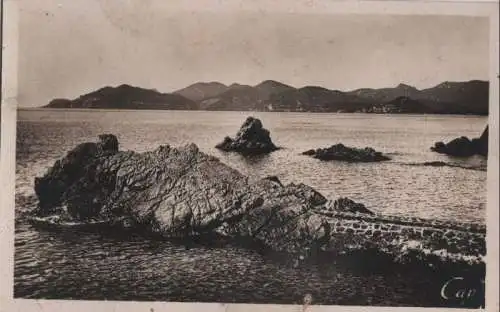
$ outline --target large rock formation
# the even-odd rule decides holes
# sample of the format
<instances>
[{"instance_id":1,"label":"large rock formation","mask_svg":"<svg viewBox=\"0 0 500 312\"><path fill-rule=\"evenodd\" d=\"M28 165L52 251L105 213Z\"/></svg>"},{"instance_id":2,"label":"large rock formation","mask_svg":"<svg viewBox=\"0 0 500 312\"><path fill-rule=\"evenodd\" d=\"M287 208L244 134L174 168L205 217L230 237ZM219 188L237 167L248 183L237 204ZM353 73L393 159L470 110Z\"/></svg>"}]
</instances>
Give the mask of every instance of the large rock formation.
<instances>
[{"instance_id":1,"label":"large rock formation","mask_svg":"<svg viewBox=\"0 0 500 312\"><path fill-rule=\"evenodd\" d=\"M488 153L488 127L487 125L482 134L479 138L475 138L471 140L464 136L455 139L447 143L440 142L436 142L434 146L430 148L433 151L438 153L445 154L452 156L461 157L469 157L475 155L481 155L487 157Z\"/></svg>"},{"instance_id":2,"label":"large rock formation","mask_svg":"<svg viewBox=\"0 0 500 312\"><path fill-rule=\"evenodd\" d=\"M277 177L269 177L253 182L237 171L222 163L217 159L203 153L193 144L178 148L163 146L149 152L118 151L118 140L113 135L102 135L99 143L82 143L60 160L42 177L35 180L35 188L39 203L37 223L43 222L43 216L57 216L58 222L68 221L92 225L104 221L119 227L144 231L164 237L223 237L242 242L250 242L269 250L309 256L314 251L339 253L351 250L375 249L382 253L395 257L401 255L401 250L409 240L419 241L418 253L423 254L437 250L447 250L446 256L467 255L479 261L485 252L484 227L477 225L451 224L412 218L386 217L374 214L360 204L344 198L331 202L314 189L304 184L282 184Z\"/></svg>"},{"instance_id":3,"label":"large rock formation","mask_svg":"<svg viewBox=\"0 0 500 312\"><path fill-rule=\"evenodd\" d=\"M331 160L335 160L351 162L377 162L389 160L391 159L380 152L376 151L372 148L367 147L362 149L356 148L347 147L342 144L337 144L327 148L322 148L314 150L309 150L302 153L304 155L312 156L314 158L327 161Z\"/></svg>"},{"instance_id":4,"label":"large rock formation","mask_svg":"<svg viewBox=\"0 0 500 312\"><path fill-rule=\"evenodd\" d=\"M487 156L488 154L488 139L489 129L487 125L480 137L472 140L472 142L476 151L476 153L483 156Z\"/></svg>"},{"instance_id":5,"label":"large rock formation","mask_svg":"<svg viewBox=\"0 0 500 312\"><path fill-rule=\"evenodd\" d=\"M99 213L101 207L97 197L106 197L112 191L114 181L106 179L112 179L112 175L107 175L98 168L99 161L118 153L119 144L116 136L108 134L99 135L99 143L88 142L80 144L67 153L65 157L55 162L46 175L40 178L35 178L35 192L39 200L39 205L42 212L50 212L62 207L65 202L79 201L79 206L70 205L68 208L73 217L80 217L82 218L91 217ZM67 197L72 195L72 199Z\"/></svg>"},{"instance_id":6,"label":"large rock formation","mask_svg":"<svg viewBox=\"0 0 500 312\"><path fill-rule=\"evenodd\" d=\"M278 149L271 140L269 131L263 127L262 123L259 119L252 117L248 117L242 125L235 138L225 137L224 141L215 146L217 148L224 151L232 151L247 155L253 155L269 153Z\"/></svg>"}]
</instances>

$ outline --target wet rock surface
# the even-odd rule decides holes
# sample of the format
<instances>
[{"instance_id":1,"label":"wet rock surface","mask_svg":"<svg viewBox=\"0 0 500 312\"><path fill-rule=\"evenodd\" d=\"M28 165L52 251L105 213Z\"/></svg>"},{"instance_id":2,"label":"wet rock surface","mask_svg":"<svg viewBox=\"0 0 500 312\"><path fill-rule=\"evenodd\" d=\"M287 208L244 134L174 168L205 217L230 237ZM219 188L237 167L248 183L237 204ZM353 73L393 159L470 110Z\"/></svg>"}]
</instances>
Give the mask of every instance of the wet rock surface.
<instances>
[{"instance_id":1,"label":"wet rock surface","mask_svg":"<svg viewBox=\"0 0 500 312\"><path fill-rule=\"evenodd\" d=\"M115 136L100 136L99 143L82 143L55 163L44 176L35 180L35 189L40 205L35 213L40 216L61 216L75 222L90 223L109 221L127 229L143 231L166 238L209 237L224 237L243 242L251 242L260 248L280 252L309 255L314 251L331 252L371 248L392 256L401 255L402 241L419 240L418 252L440 250L448 251L447 255L469 255L479 261L485 253L484 227L442 223L418 219L407 220L403 218L376 215L363 205L346 198L341 198L332 202L311 187L300 183L283 185L276 176L271 176L252 182L247 177L213 157L199 151L196 145L192 144L177 148L166 145L149 152L117 151L118 141Z\"/></svg>"},{"instance_id":2,"label":"wet rock surface","mask_svg":"<svg viewBox=\"0 0 500 312\"><path fill-rule=\"evenodd\" d=\"M244 155L256 155L269 153L279 149L271 140L269 131L263 127L262 123L259 119L252 117L248 117L245 121L236 135L234 139L226 136L223 141L215 146L216 148L225 151L237 152Z\"/></svg>"},{"instance_id":3,"label":"wet rock surface","mask_svg":"<svg viewBox=\"0 0 500 312\"><path fill-rule=\"evenodd\" d=\"M337 144L331 146L327 148L320 148L315 150L311 149L302 153L304 155L310 156L314 158L326 161L334 160L350 162L378 162L390 160L388 156L384 155L380 152L375 151L374 149L369 147L363 148L357 148L347 147L342 144Z\"/></svg>"},{"instance_id":4,"label":"wet rock surface","mask_svg":"<svg viewBox=\"0 0 500 312\"><path fill-rule=\"evenodd\" d=\"M475 138L471 140L464 136L454 139L448 143L440 142L436 142L434 146L430 148L433 151L442 154L459 157L469 157L475 155L479 155L487 157L488 153L488 127L487 125L482 134L479 138Z\"/></svg>"},{"instance_id":5,"label":"wet rock surface","mask_svg":"<svg viewBox=\"0 0 500 312\"><path fill-rule=\"evenodd\" d=\"M333 202L333 206L330 206L330 210L342 212L368 214L373 215L374 213L367 209L363 204L357 203L350 199L341 197Z\"/></svg>"},{"instance_id":6,"label":"wet rock surface","mask_svg":"<svg viewBox=\"0 0 500 312\"><path fill-rule=\"evenodd\" d=\"M98 202L95 206L92 202L99 196L105 196L113 189L113 181L108 181L105 179L112 178L104 172L98 171L97 164L105 158L113 155L118 152L118 139L113 134L103 134L99 136L99 143L89 142L80 144L72 150L68 152L66 156L56 162L43 177L39 177L35 178L35 192L39 200L40 212L44 214L52 212L63 205L66 201L73 200L67 196L78 196L78 200L89 205L88 209L80 209L74 210L75 214L81 214L84 219L84 211L89 210L98 209ZM84 198L86 189L89 193L90 198ZM93 212L89 211L89 216L98 212ZM90 178L84 181L83 176Z\"/></svg>"}]
</instances>

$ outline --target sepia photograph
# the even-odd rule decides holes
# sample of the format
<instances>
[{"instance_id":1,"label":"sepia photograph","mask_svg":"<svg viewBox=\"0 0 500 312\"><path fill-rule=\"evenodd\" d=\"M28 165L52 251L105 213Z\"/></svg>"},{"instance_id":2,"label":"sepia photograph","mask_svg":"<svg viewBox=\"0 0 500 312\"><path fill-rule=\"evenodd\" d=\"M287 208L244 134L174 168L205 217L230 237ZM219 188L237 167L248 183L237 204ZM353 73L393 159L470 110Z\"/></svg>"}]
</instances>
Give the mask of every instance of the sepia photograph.
<instances>
[{"instance_id":1,"label":"sepia photograph","mask_svg":"<svg viewBox=\"0 0 500 312\"><path fill-rule=\"evenodd\" d=\"M490 17L446 14L341 13L324 10L244 10L174 9L164 1L57 0L35 1L20 0L18 4L17 111L15 142L15 210L12 293L15 299L40 299L155 302L216 303L389 307L485 308L486 293L488 158L499 153L490 146L491 82L491 39Z\"/></svg>"}]
</instances>

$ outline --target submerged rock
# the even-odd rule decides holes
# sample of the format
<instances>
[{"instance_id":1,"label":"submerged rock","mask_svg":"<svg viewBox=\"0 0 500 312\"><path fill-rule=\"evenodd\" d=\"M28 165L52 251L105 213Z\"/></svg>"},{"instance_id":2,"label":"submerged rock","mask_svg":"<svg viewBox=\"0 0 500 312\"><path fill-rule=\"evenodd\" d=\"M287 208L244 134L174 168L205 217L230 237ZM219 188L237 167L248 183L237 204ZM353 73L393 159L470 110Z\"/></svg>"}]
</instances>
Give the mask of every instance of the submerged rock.
<instances>
[{"instance_id":1,"label":"submerged rock","mask_svg":"<svg viewBox=\"0 0 500 312\"><path fill-rule=\"evenodd\" d=\"M232 151L247 155L254 155L270 153L278 149L271 140L269 131L263 127L262 123L259 119L252 117L248 117L245 121L236 135L234 139L226 136L222 142L216 145L216 148L225 151Z\"/></svg>"},{"instance_id":2,"label":"submerged rock","mask_svg":"<svg viewBox=\"0 0 500 312\"><path fill-rule=\"evenodd\" d=\"M468 165L466 165L458 163L457 164L444 162L440 161L427 161L429 162L417 163L411 163L407 165L414 166L421 166L440 167L444 167L459 168L468 170L485 171L486 171L486 164Z\"/></svg>"},{"instance_id":3,"label":"submerged rock","mask_svg":"<svg viewBox=\"0 0 500 312\"><path fill-rule=\"evenodd\" d=\"M347 147L342 144L337 144L327 148L322 148L314 150L313 149L306 151L301 154L311 156L314 158L327 161L331 160L335 160L351 162L377 162L390 160L389 157L384 155L380 152L375 151L373 148L366 147L361 149L359 148L355 148Z\"/></svg>"},{"instance_id":4,"label":"submerged rock","mask_svg":"<svg viewBox=\"0 0 500 312\"><path fill-rule=\"evenodd\" d=\"M425 162L420 165L427 166L438 167L451 166L451 165L445 162L439 161L428 161L430 162Z\"/></svg>"},{"instance_id":5,"label":"submerged rock","mask_svg":"<svg viewBox=\"0 0 500 312\"><path fill-rule=\"evenodd\" d=\"M43 223L43 215L49 219L59 215L59 225L69 227L75 224L83 224L104 226L108 224L130 230L138 230L168 238L205 237L223 237L242 242L251 242L268 250L303 255L315 251L329 252L373 248L392 256L399 254L401 239L419 238L423 247L433 251L438 248L456 252L485 254L484 230L451 226L423 220L418 221L377 216L360 204L345 198L332 202L311 187L303 184L282 184L277 177L269 177L254 181L216 159L199 151L196 145L192 144L177 148L162 146L153 151L141 153L116 150L119 141L113 136L100 136L100 143L82 143L60 160L42 177L35 179L35 188L39 201L37 224Z\"/></svg>"},{"instance_id":6,"label":"submerged rock","mask_svg":"<svg viewBox=\"0 0 500 312\"><path fill-rule=\"evenodd\" d=\"M469 157L475 155L479 155L487 157L488 151L488 127L487 125L482 134L479 138L475 138L471 140L464 136L454 139L446 144L442 142L436 142L434 146L430 148L433 151L438 153L445 154L452 156L461 157Z\"/></svg>"}]
</instances>

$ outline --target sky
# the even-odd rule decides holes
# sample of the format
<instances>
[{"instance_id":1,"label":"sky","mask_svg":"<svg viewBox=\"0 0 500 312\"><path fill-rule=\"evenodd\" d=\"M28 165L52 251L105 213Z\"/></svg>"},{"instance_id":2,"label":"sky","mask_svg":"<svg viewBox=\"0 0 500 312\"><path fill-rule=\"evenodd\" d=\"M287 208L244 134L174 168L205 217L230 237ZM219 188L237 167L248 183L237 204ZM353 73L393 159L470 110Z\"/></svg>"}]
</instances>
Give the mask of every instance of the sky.
<instances>
[{"instance_id":1,"label":"sky","mask_svg":"<svg viewBox=\"0 0 500 312\"><path fill-rule=\"evenodd\" d=\"M389 87L404 83L421 88L431 87L444 81L488 80L489 23L486 18L457 16L359 15L284 13L258 11L233 13L210 11L174 11L162 0L121 1L101 0L19 0L19 37L18 104L25 107L41 106L56 98L74 98L107 85L114 86L125 83L169 93L199 81L218 81L226 84L237 83L254 85L264 80L272 79L298 87L317 85L332 89L347 90L368 87Z\"/></svg>"}]
</instances>

